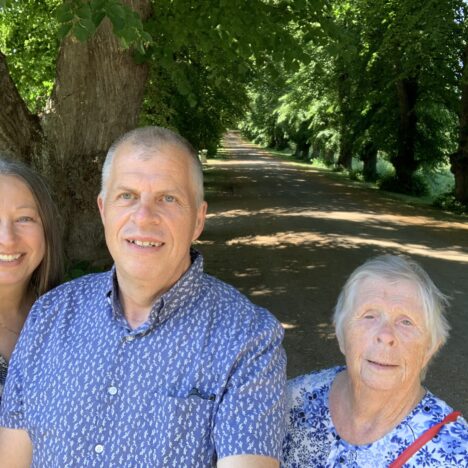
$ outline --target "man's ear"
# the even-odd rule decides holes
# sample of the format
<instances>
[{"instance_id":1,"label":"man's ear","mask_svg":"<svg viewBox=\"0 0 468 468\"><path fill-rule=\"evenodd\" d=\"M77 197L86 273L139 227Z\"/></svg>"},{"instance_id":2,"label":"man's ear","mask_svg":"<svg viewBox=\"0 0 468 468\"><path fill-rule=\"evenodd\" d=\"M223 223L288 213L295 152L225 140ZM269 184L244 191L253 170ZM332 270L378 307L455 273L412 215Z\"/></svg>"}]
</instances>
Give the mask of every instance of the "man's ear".
<instances>
[{"instance_id":1,"label":"man's ear","mask_svg":"<svg viewBox=\"0 0 468 468\"><path fill-rule=\"evenodd\" d=\"M194 231L192 238L192 242L196 240L201 234L204 228L205 220L206 220L207 206L208 206L206 201L203 201L197 209L197 214L195 226Z\"/></svg>"},{"instance_id":2,"label":"man's ear","mask_svg":"<svg viewBox=\"0 0 468 468\"><path fill-rule=\"evenodd\" d=\"M104 224L104 200L100 192L97 198L97 203L101 218L101 219Z\"/></svg>"}]
</instances>

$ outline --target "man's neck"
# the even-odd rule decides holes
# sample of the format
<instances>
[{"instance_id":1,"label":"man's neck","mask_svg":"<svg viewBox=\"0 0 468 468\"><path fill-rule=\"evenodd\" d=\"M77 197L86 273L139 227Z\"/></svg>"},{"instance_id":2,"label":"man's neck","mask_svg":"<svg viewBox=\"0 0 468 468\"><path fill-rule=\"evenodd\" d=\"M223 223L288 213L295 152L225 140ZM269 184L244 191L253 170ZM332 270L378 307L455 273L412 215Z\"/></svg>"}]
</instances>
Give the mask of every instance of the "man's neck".
<instances>
[{"instance_id":1,"label":"man's neck","mask_svg":"<svg viewBox=\"0 0 468 468\"><path fill-rule=\"evenodd\" d=\"M133 330L148 320L152 308L156 300L162 295L164 291L149 291L143 286L131 286L123 281L119 281L119 298L123 313L127 321Z\"/></svg>"}]
</instances>

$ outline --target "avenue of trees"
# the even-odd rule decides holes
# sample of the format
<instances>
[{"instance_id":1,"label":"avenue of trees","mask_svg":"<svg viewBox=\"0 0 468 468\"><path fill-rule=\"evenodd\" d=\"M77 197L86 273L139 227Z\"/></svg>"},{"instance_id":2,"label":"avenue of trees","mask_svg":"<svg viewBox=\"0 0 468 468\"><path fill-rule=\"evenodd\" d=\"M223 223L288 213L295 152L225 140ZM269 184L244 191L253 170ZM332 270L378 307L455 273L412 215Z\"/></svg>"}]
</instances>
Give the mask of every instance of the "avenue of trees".
<instances>
[{"instance_id":1,"label":"avenue of trees","mask_svg":"<svg viewBox=\"0 0 468 468\"><path fill-rule=\"evenodd\" d=\"M390 161L396 174L386 182L388 188L408 193L417 193L422 187L416 174L419 168L434 168L449 163L455 178L455 197L460 202L468 204L468 69L465 65L467 57L468 21L466 0L331 0L322 5L320 21L301 26L296 37L307 57L295 73L280 73L265 80L258 80L250 86L251 109L243 124L244 133L259 142L280 149L288 145L295 148L296 156L305 159L319 158L351 171L353 158L362 160L364 180L373 181L377 178L376 165L378 155Z\"/></svg>"},{"instance_id":2,"label":"avenue of trees","mask_svg":"<svg viewBox=\"0 0 468 468\"><path fill-rule=\"evenodd\" d=\"M116 137L137 125L156 124L176 129L199 148L213 155L224 131L240 124L248 135L274 148L292 144L299 157L333 159L336 154L339 166L350 168L352 157L363 160L366 180L375 180L377 155L386 157L395 167L397 186L412 191L416 169L450 162L456 180L455 195L460 202L468 203L468 91L466 3L460 0L53 0L0 0L0 151L31 165L47 178L59 202L69 258L96 259L103 250L103 239L95 202L99 187L100 170L107 148Z\"/></svg>"}]
</instances>

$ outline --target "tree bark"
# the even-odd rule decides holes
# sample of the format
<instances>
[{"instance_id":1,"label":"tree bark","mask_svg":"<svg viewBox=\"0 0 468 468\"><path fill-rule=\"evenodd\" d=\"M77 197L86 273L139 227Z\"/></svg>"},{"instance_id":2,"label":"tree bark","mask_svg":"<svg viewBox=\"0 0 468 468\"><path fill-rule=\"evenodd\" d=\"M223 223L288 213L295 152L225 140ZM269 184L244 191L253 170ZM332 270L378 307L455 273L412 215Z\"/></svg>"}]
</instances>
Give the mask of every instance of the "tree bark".
<instances>
[{"instance_id":1,"label":"tree bark","mask_svg":"<svg viewBox=\"0 0 468 468\"><path fill-rule=\"evenodd\" d=\"M412 177L415 171L418 167L418 163L415 156L415 147L417 123L416 106L418 95L418 81L414 78L408 78L397 81L397 89L399 109L398 153L391 161L395 168L397 178L404 190L411 191L412 181Z\"/></svg>"},{"instance_id":2,"label":"tree bark","mask_svg":"<svg viewBox=\"0 0 468 468\"><path fill-rule=\"evenodd\" d=\"M377 167L376 169L377 161L377 149L372 142L367 142L364 146L361 155L361 159L364 163L363 172L364 180L370 182L375 182L377 179Z\"/></svg>"},{"instance_id":3,"label":"tree bark","mask_svg":"<svg viewBox=\"0 0 468 468\"><path fill-rule=\"evenodd\" d=\"M345 127L341 129L339 155L337 163L338 166L345 169L350 170L352 169L352 149L353 147L351 135L348 133L348 129Z\"/></svg>"},{"instance_id":4,"label":"tree bark","mask_svg":"<svg viewBox=\"0 0 468 468\"><path fill-rule=\"evenodd\" d=\"M338 98L340 111L339 115L340 127L340 141L339 154L337 164L340 167L348 170L352 170L353 135L351 129L352 113L350 107L350 98L351 92L348 74L344 72L339 74L337 82L338 86ZM344 67L342 63L339 66Z\"/></svg>"},{"instance_id":5,"label":"tree bark","mask_svg":"<svg viewBox=\"0 0 468 468\"><path fill-rule=\"evenodd\" d=\"M459 133L458 148L456 152L450 156L451 167L451 171L454 175L455 179L455 198L463 204L468 205L468 68L467 64L468 56L468 45L466 45L464 50L463 61L464 66L461 85L461 102L459 114Z\"/></svg>"},{"instance_id":6,"label":"tree bark","mask_svg":"<svg viewBox=\"0 0 468 468\"><path fill-rule=\"evenodd\" d=\"M29 165L32 160L32 154L37 151L42 141L42 131L38 117L31 113L24 102L10 76L5 55L0 52L0 150L9 155Z\"/></svg>"}]
</instances>

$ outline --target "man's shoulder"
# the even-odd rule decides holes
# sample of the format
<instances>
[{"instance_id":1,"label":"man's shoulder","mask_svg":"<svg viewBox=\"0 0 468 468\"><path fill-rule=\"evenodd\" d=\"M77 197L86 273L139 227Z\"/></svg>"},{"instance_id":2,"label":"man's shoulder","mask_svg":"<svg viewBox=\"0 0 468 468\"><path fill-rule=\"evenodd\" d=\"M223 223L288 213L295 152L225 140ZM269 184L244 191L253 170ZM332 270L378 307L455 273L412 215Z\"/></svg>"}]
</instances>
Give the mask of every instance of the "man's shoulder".
<instances>
[{"instance_id":1,"label":"man's shoulder","mask_svg":"<svg viewBox=\"0 0 468 468\"><path fill-rule=\"evenodd\" d=\"M109 287L110 281L110 272L105 272L103 273L95 273L86 275L66 282L58 286L40 297L36 303L37 306L46 307L69 300L78 296L84 299L91 299L105 293Z\"/></svg>"},{"instance_id":2,"label":"man's shoulder","mask_svg":"<svg viewBox=\"0 0 468 468\"><path fill-rule=\"evenodd\" d=\"M281 325L271 312L265 308L255 304L246 296L233 286L223 281L208 274L203 274L205 296L204 294L203 301L209 301L209 306L214 309L215 315L224 322L229 322L228 326L233 327L239 326L245 331L249 329L256 334L261 329L282 329Z\"/></svg>"}]
</instances>

